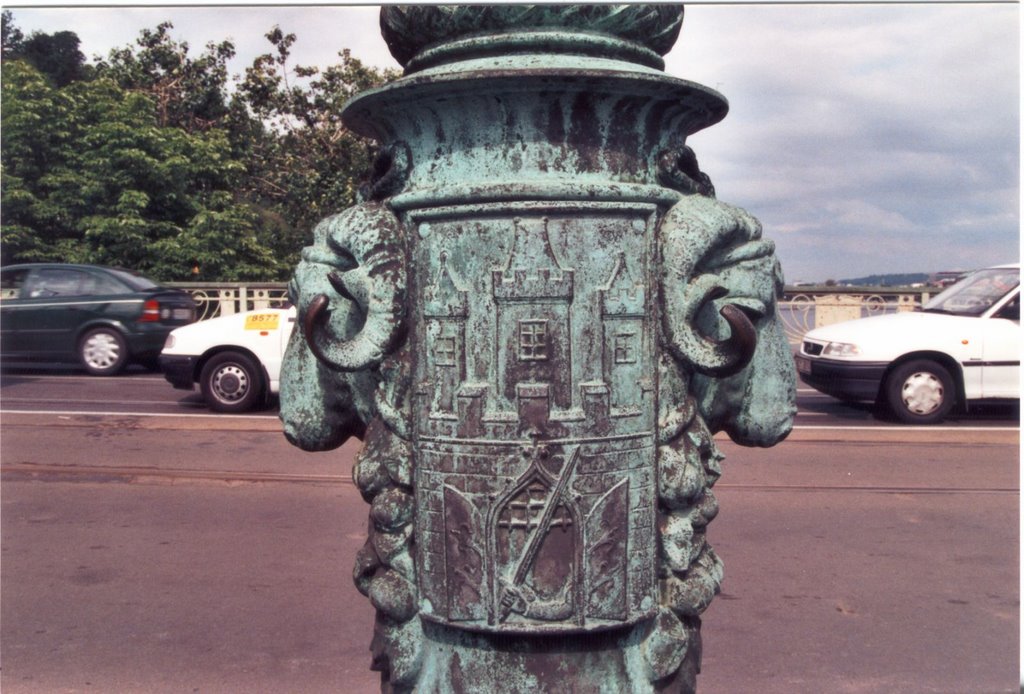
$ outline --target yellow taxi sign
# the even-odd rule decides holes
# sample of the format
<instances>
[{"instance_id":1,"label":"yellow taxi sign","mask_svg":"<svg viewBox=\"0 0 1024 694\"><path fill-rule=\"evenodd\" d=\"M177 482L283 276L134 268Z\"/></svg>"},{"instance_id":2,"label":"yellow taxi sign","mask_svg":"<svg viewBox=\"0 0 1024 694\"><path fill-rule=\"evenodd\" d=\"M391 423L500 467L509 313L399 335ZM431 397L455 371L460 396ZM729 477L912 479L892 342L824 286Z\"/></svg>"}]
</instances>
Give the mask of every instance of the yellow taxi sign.
<instances>
[{"instance_id":1,"label":"yellow taxi sign","mask_svg":"<svg viewBox=\"0 0 1024 694\"><path fill-rule=\"evenodd\" d=\"M275 313L255 313L246 316L244 330L276 330L279 326L279 314Z\"/></svg>"}]
</instances>

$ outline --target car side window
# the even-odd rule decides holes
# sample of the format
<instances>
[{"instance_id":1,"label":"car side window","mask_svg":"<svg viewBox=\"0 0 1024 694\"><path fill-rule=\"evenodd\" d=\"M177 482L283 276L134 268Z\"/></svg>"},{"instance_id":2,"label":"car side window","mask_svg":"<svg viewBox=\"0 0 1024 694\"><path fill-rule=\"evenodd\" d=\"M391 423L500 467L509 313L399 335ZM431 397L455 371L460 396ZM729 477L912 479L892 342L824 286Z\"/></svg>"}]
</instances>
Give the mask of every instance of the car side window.
<instances>
[{"instance_id":1,"label":"car side window","mask_svg":"<svg viewBox=\"0 0 1024 694\"><path fill-rule=\"evenodd\" d=\"M117 279L103 274L97 274L91 275L92 285L91 289L89 293L103 295L127 294L133 291Z\"/></svg>"},{"instance_id":2,"label":"car side window","mask_svg":"<svg viewBox=\"0 0 1024 694\"><path fill-rule=\"evenodd\" d=\"M91 276L87 273L77 270L60 268L41 269L30 279L27 289L29 298L40 298L80 296L91 292L94 283Z\"/></svg>"},{"instance_id":3,"label":"car side window","mask_svg":"<svg viewBox=\"0 0 1024 694\"><path fill-rule=\"evenodd\" d=\"M998 311L993 317L1018 321L1019 321L1019 304L1020 296L1019 294L1015 297Z\"/></svg>"},{"instance_id":4,"label":"car side window","mask_svg":"<svg viewBox=\"0 0 1024 694\"><path fill-rule=\"evenodd\" d=\"M24 285L29 273L29 269L18 269L4 272L0 276L0 299L15 299L19 297L23 285Z\"/></svg>"}]
</instances>

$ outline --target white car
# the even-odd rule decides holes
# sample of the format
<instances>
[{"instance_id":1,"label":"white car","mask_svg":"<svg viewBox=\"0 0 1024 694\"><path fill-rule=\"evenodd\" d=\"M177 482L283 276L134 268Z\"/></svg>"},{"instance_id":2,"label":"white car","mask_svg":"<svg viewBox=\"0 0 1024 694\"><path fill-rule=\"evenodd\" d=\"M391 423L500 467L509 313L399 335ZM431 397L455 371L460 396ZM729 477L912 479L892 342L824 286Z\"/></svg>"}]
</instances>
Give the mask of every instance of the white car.
<instances>
[{"instance_id":1,"label":"white car","mask_svg":"<svg viewBox=\"0 0 1024 694\"><path fill-rule=\"evenodd\" d=\"M282 358L295 323L295 308L259 310L224 316L199 322L173 330L168 336L159 358L160 365L166 379L176 388L190 390L198 383L204 399L214 411L234 413L247 411L279 392L280 374Z\"/></svg>"},{"instance_id":2,"label":"white car","mask_svg":"<svg viewBox=\"0 0 1024 694\"><path fill-rule=\"evenodd\" d=\"M927 302L919 312L890 314L844 322L812 330L805 335L795 362L801 378L815 389L846 401L872 401L906 423L925 424L938 423L956 406L964 410L971 401L1020 399L1019 263L976 271Z\"/></svg>"}]
</instances>

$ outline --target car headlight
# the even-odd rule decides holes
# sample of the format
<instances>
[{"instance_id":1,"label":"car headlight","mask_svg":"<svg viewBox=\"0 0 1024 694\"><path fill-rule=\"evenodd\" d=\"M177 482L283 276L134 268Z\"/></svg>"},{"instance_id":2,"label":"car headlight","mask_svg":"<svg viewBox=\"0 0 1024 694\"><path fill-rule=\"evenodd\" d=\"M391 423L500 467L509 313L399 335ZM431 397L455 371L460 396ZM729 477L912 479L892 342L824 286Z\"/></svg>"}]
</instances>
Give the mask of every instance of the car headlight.
<instances>
[{"instance_id":1,"label":"car headlight","mask_svg":"<svg viewBox=\"0 0 1024 694\"><path fill-rule=\"evenodd\" d=\"M167 336L164 344L163 349L170 349L174 347L175 341L175 337L172 333Z\"/></svg>"},{"instance_id":2,"label":"car headlight","mask_svg":"<svg viewBox=\"0 0 1024 694\"><path fill-rule=\"evenodd\" d=\"M823 356L847 357L857 355L861 352L856 344L836 342L829 342L823 350Z\"/></svg>"}]
</instances>

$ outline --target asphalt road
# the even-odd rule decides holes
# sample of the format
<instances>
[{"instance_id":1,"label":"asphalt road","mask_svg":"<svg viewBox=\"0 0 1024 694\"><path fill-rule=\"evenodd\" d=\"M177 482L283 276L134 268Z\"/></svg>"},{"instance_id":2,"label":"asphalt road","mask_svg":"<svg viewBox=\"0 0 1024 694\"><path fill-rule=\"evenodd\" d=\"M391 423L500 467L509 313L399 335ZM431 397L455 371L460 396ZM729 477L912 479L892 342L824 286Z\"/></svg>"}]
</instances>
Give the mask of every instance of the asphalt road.
<instances>
[{"instance_id":1,"label":"asphalt road","mask_svg":"<svg viewBox=\"0 0 1024 694\"><path fill-rule=\"evenodd\" d=\"M209 411L197 389L190 392L172 388L162 375L134 367L124 375L107 378L90 377L79 371L56 367L40 368L7 368L0 372L0 414L8 412L121 413L150 416L181 415L197 415L224 418ZM867 404L844 403L801 384L797 392L798 415L795 426L806 428L837 427L837 426L907 428L899 423L877 419ZM987 405L972 408L972 412L952 415L943 425L953 428L1019 428L1019 406ZM276 418L277 412L274 402L268 408L245 416Z\"/></svg>"},{"instance_id":2,"label":"asphalt road","mask_svg":"<svg viewBox=\"0 0 1024 694\"><path fill-rule=\"evenodd\" d=\"M321 455L301 453L283 441L273 410L248 417L210 416L196 396L175 391L158 376L141 373L109 380L60 373L8 372L0 380L1 561L0 566L0 688L5 694L68 692L375 692L378 679L367 668L373 611L350 583L351 563L365 536L367 508L348 478L355 444ZM801 392L799 426L788 441L770 450L750 450L722 440L726 472L716 488L722 511L709 528L711 542L727 564L723 591L704 615L704 670L699 680L701 692L1017 692L1019 687L1019 430L1011 412L999 411L953 420L948 427L909 429L875 421L869 413Z\"/></svg>"}]
</instances>

